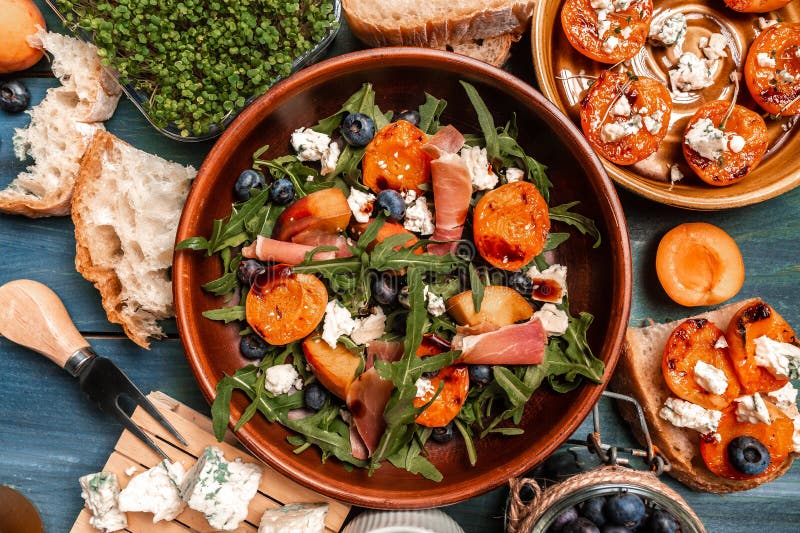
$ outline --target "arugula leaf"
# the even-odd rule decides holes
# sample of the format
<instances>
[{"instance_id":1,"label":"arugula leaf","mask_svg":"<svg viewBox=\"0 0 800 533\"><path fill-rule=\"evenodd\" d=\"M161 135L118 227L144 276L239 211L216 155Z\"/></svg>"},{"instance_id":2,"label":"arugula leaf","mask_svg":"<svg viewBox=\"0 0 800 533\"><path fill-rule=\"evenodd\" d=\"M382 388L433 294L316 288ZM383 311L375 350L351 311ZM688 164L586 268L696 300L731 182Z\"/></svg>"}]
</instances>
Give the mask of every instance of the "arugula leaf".
<instances>
[{"instance_id":1,"label":"arugula leaf","mask_svg":"<svg viewBox=\"0 0 800 533\"><path fill-rule=\"evenodd\" d=\"M249 237L245 230L245 224L258 214L265 205L269 196L269 189L260 190L244 203L234 205L231 215L226 219L214 220L211 238L206 240L201 237L193 237L185 240L177 245L176 249L190 248L196 250L205 250L208 257L226 248L238 246L245 242Z\"/></svg>"},{"instance_id":2,"label":"arugula leaf","mask_svg":"<svg viewBox=\"0 0 800 533\"><path fill-rule=\"evenodd\" d=\"M435 134L440 127L440 117L447 105L446 101L435 97L425 92L425 102L419 106L420 121L418 127L424 132L428 134Z\"/></svg>"},{"instance_id":3,"label":"arugula leaf","mask_svg":"<svg viewBox=\"0 0 800 533\"><path fill-rule=\"evenodd\" d=\"M594 248L600 247L601 241L601 235L593 220L585 216L578 213L571 212L570 209L580 203L579 201L574 201L550 208L549 213L551 220L562 222L574 227L579 230L582 234L591 236L595 238Z\"/></svg>"},{"instance_id":4,"label":"arugula leaf","mask_svg":"<svg viewBox=\"0 0 800 533\"><path fill-rule=\"evenodd\" d=\"M569 233L550 232L548 233L544 247L542 251L550 251L555 249L561 244L566 241L570 237Z\"/></svg>"},{"instance_id":5,"label":"arugula leaf","mask_svg":"<svg viewBox=\"0 0 800 533\"><path fill-rule=\"evenodd\" d=\"M364 468L368 463L353 457L349 437L349 431L344 423L337 424L333 421L338 415L338 406L328 405L311 416L296 420L282 419L282 424L304 436L307 441L319 447L323 452L324 456L332 455L343 462Z\"/></svg>"},{"instance_id":6,"label":"arugula leaf","mask_svg":"<svg viewBox=\"0 0 800 533\"><path fill-rule=\"evenodd\" d=\"M474 86L462 80L460 82L464 89L475 111L486 143L487 157L490 161L497 160L501 157L499 140L494 120L488 108Z\"/></svg>"},{"instance_id":7,"label":"arugula leaf","mask_svg":"<svg viewBox=\"0 0 800 533\"><path fill-rule=\"evenodd\" d=\"M230 406L233 387L233 382L232 378L228 376L224 376L217 384L216 389L216 395L211 407L212 421L213 430L218 442L222 442L225 434L230 416Z\"/></svg>"},{"instance_id":8,"label":"arugula leaf","mask_svg":"<svg viewBox=\"0 0 800 533\"><path fill-rule=\"evenodd\" d=\"M477 462L477 454L472 437L472 432L468 426L464 424L464 422L458 418L454 418L454 424L462 436L467 452L469 461L471 466L475 466Z\"/></svg>"},{"instance_id":9,"label":"arugula leaf","mask_svg":"<svg viewBox=\"0 0 800 533\"><path fill-rule=\"evenodd\" d=\"M437 482L441 481L443 477L441 473L431 462L421 455L425 444L431 432L430 428L417 428L412 438L407 445L399 449L387 458L389 462L398 468L406 469L413 474L419 474L428 479Z\"/></svg>"},{"instance_id":10,"label":"arugula leaf","mask_svg":"<svg viewBox=\"0 0 800 533\"><path fill-rule=\"evenodd\" d=\"M578 318L570 317L568 329L561 337L552 338L546 347L545 354L547 365L547 377L552 388L557 392L567 392L577 387L581 383L577 376L582 376L597 383L602 383L604 370L604 363L592 355L586 336L587 331L593 320L592 314L580 313Z\"/></svg>"},{"instance_id":11,"label":"arugula leaf","mask_svg":"<svg viewBox=\"0 0 800 533\"><path fill-rule=\"evenodd\" d=\"M210 320L223 321L227 324L233 321L241 321L245 320L245 309L244 305L239 305L237 306L225 307L217 309L203 311L202 316Z\"/></svg>"},{"instance_id":12,"label":"arugula leaf","mask_svg":"<svg viewBox=\"0 0 800 533\"><path fill-rule=\"evenodd\" d=\"M215 295L220 296L228 293L234 290L238 285L238 278L236 272L228 272L219 278L203 285L202 284L202 289Z\"/></svg>"},{"instance_id":13,"label":"arugula leaf","mask_svg":"<svg viewBox=\"0 0 800 533\"><path fill-rule=\"evenodd\" d=\"M321 120L312 129L318 132L330 135L339 127L344 116L349 113L364 112L362 109L366 109L373 110L375 93L370 83L364 83L359 90L349 97L338 111L332 115Z\"/></svg>"},{"instance_id":14,"label":"arugula leaf","mask_svg":"<svg viewBox=\"0 0 800 533\"><path fill-rule=\"evenodd\" d=\"M208 240L201 236L196 236L185 239L176 245L175 250L187 249L208 251L210 246Z\"/></svg>"},{"instance_id":15,"label":"arugula leaf","mask_svg":"<svg viewBox=\"0 0 800 533\"><path fill-rule=\"evenodd\" d=\"M481 279L479 274L472 263L469 263L469 268L468 266L470 283L472 293L472 297L474 309L476 313L480 312L485 287Z\"/></svg>"},{"instance_id":16,"label":"arugula leaf","mask_svg":"<svg viewBox=\"0 0 800 533\"><path fill-rule=\"evenodd\" d=\"M553 184L546 175L546 167L533 158L528 155L518 143L516 139L503 131L498 137L500 149L505 166L514 166L516 158L520 160L525 164L527 178L536 185L545 200L549 202L549 191Z\"/></svg>"}]
</instances>

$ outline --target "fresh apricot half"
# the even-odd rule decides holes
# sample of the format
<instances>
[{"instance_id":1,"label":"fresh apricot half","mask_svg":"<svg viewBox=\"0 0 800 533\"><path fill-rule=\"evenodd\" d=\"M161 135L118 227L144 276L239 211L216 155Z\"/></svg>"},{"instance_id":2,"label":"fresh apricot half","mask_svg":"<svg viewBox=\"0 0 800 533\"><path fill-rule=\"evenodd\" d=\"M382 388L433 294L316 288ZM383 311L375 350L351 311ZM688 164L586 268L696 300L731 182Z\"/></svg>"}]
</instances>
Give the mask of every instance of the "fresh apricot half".
<instances>
[{"instance_id":1,"label":"fresh apricot half","mask_svg":"<svg viewBox=\"0 0 800 533\"><path fill-rule=\"evenodd\" d=\"M667 295L678 304L686 306L702 306L718 304L734 296L740 289L744 280L744 264L739 248L735 242L724 230L707 223L684 223L666 233L659 244L656 256L656 269L658 278Z\"/></svg>"}]
</instances>

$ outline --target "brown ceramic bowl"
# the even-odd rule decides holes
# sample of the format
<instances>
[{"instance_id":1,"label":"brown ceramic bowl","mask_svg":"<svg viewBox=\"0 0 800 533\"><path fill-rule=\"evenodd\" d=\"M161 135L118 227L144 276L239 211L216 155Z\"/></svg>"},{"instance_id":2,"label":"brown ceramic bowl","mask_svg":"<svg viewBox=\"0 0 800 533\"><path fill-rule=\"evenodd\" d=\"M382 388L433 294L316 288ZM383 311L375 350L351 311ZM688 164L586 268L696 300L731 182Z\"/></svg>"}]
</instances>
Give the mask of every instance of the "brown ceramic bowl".
<instances>
[{"instance_id":1,"label":"brown ceramic bowl","mask_svg":"<svg viewBox=\"0 0 800 533\"><path fill-rule=\"evenodd\" d=\"M580 211L595 220L603 235L603 245L593 250L591 240L575 232L554 259L568 266L571 312L587 311L596 316L588 337L595 354L605 361L607 379L615 368L629 314L631 291L631 259L626 223L617 195L600 162L573 124L538 92L507 73L468 58L444 52L406 48L384 48L344 55L309 68L282 82L248 107L220 138L201 167L181 217L177 239L210 234L213 220L230 214L233 185L239 173L250 166L253 151L266 144L283 147L289 152L288 136L298 127L312 124L338 110L344 100L366 82L372 83L377 93L377 103L384 111L417 108L427 92L449 101L442 123L452 123L463 132L480 131L475 116L458 80L467 80L477 87L499 125L516 114L520 132L519 140L529 153L548 166L550 179L554 182L551 205L580 200ZM235 434L251 452L282 473L326 495L358 505L377 508L421 508L456 503L494 488L540 463L579 426L602 391L601 385L585 384L569 394L555 394L545 385L532 396L521 423L525 435L510 437L489 437L477 442L478 464L470 468L464 444L458 438L448 445L431 447L430 458L445 476L438 484L385 464L370 477L366 470L347 471L334 459L322 464L315 448L295 456L286 440L289 431L258 416ZM200 290L202 284L221 275L219 260L189 251L176 252L173 270L177 322L188 359L205 397L211 403L220 377L246 364L238 350L238 327L203 319L202 311L221 306L221 300ZM230 410L237 420L248 402L236 393Z\"/></svg>"}]
</instances>

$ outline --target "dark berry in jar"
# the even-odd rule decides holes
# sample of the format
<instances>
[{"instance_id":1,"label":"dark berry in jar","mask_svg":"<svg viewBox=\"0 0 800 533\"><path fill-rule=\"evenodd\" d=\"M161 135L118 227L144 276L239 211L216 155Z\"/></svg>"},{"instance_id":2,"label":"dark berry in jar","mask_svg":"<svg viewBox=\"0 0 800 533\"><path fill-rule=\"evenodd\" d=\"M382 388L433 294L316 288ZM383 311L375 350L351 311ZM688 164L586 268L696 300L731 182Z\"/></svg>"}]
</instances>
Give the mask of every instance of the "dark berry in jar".
<instances>
[{"instance_id":1,"label":"dark berry in jar","mask_svg":"<svg viewBox=\"0 0 800 533\"><path fill-rule=\"evenodd\" d=\"M416 110L402 110L395 118L394 116L393 122L404 120L414 125L414 126L418 126L421 120L420 113Z\"/></svg>"},{"instance_id":2,"label":"dark berry in jar","mask_svg":"<svg viewBox=\"0 0 800 533\"><path fill-rule=\"evenodd\" d=\"M310 409L317 411L323 407L329 395L328 391L318 382L312 382L305 387L304 392L304 404Z\"/></svg>"},{"instance_id":3,"label":"dark berry in jar","mask_svg":"<svg viewBox=\"0 0 800 533\"><path fill-rule=\"evenodd\" d=\"M372 295L376 302L383 305L390 305L396 300L399 288L399 284L395 276L385 273L380 273L375 279L372 286Z\"/></svg>"},{"instance_id":4,"label":"dark berry in jar","mask_svg":"<svg viewBox=\"0 0 800 533\"><path fill-rule=\"evenodd\" d=\"M561 531L563 533L601 533L597 525L587 518L583 517L580 517L575 520L567 524Z\"/></svg>"},{"instance_id":5,"label":"dark berry in jar","mask_svg":"<svg viewBox=\"0 0 800 533\"><path fill-rule=\"evenodd\" d=\"M632 533L632 530L623 526L615 525L608 525L608 524L602 528L602 533Z\"/></svg>"},{"instance_id":6,"label":"dark berry in jar","mask_svg":"<svg viewBox=\"0 0 800 533\"><path fill-rule=\"evenodd\" d=\"M629 493L620 493L608 498L605 506L604 513L608 521L613 524L630 528L638 526L644 517L646 512L645 504L639 496Z\"/></svg>"},{"instance_id":7,"label":"dark berry in jar","mask_svg":"<svg viewBox=\"0 0 800 533\"><path fill-rule=\"evenodd\" d=\"M576 507L570 507L563 511L558 515L556 517L550 525L549 527L549 531L555 533L560 533L566 525L578 518L578 513Z\"/></svg>"},{"instance_id":8,"label":"dark berry in jar","mask_svg":"<svg viewBox=\"0 0 800 533\"><path fill-rule=\"evenodd\" d=\"M577 456L570 450L556 452L545 461L543 473L545 478L554 481L561 481L571 476L580 472L581 468L577 460Z\"/></svg>"},{"instance_id":9,"label":"dark berry in jar","mask_svg":"<svg viewBox=\"0 0 800 533\"><path fill-rule=\"evenodd\" d=\"M453 438L454 434L453 423L451 422L446 425L447 426L437 427L432 429L431 438L434 442L441 443L445 443L450 442Z\"/></svg>"},{"instance_id":10,"label":"dark berry in jar","mask_svg":"<svg viewBox=\"0 0 800 533\"><path fill-rule=\"evenodd\" d=\"M354 147L364 147L372 140L375 134L375 123L370 117L361 113L351 113L346 116L342 123L342 135L345 141L350 145Z\"/></svg>"},{"instance_id":11,"label":"dark berry in jar","mask_svg":"<svg viewBox=\"0 0 800 533\"><path fill-rule=\"evenodd\" d=\"M506 280L506 285L515 290L519 293L525 296L529 296L533 290L533 284L531 279L523 272L520 271L510 272Z\"/></svg>"},{"instance_id":12,"label":"dark berry in jar","mask_svg":"<svg viewBox=\"0 0 800 533\"><path fill-rule=\"evenodd\" d=\"M405 215L406 207L405 203L399 192L390 189L382 191L379 193L375 202L375 209L387 211L389 220L399 221L402 220Z\"/></svg>"},{"instance_id":13,"label":"dark berry in jar","mask_svg":"<svg viewBox=\"0 0 800 533\"><path fill-rule=\"evenodd\" d=\"M267 185L263 174L253 169L246 169L238 177L234 187L234 193L237 201L241 202L246 201L250 198L252 189L262 189Z\"/></svg>"},{"instance_id":14,"label":"dark berry in jar","mask_svg":"<svg viewBox=\"0 0 800 533\"><path fill-rule=\"evenodd\" d=\"M270 196L272 201L280 205L286 205L293 201L295 197L295 190L291 181L282 177L271 184L270 191Z\"/></svg>"},{"instance_id":15,"label":"dark berry in jar","mask_svg":"<svg viewBox=\"0 0 800 533\"><path fill-rule=\"evenodd\" d=\"M18 80L11 80L0 83L0 108L9 113L19 113L25 110L30 103L30 93L25 84Z\"/></svg>"},{"instance_id":16,"label":"dark berry in jar","mask_svg":"<svg viewBox=\"0 0 800 533\"><path fill-rule=\"evenodd\" d=\"M255 276L265 271L265 265L256 259L244 259L239 264L237 271L237 276L240 282L247 285L252 285Z\"/></svg>"},{"instance_id":17,"label":"dark berry in jar","mask_svg":"<svg viewBox=\"0 0 800 533\"><path fill-rule=\"evenodd\" d=\"M732 466L741 473L747 475L757 475L762 473L769 467L771 460L770 453L763 443L753 437L747 436L739 436L730 441L727 447L728 458Z\"/></svg>"},{"instance_id":18,"label":"dark berry in jar","mask_svg":"<svg viewBox=\"0 0 800 533\"><path fill-rule=\"evenodd\" d=\"M469 370L468 370L470 381L475 385L482 387L486 386L491 381L492 373L491 367L488 365L469 365Z\"/></svg>"},{"instance_id":19,"label":"dark berry in jar","mask_svg":"<svg viewBox=\"0 0 800 533\"><path fill-rule=\"evenodd\" d=\"M240 352L244 358L255 360L263 358L267 354L269 346L262 338L255 334L247 334L249 335L242 336L240 340Z\"/></svg>"},{"instance_id":20,"label":"dark berry in jar","mask_svg":"<svg viewBox=\"0 0 800 533\"><path fill-rule=\"evenodd\" d=\"M649 518L646 531L650 533L676 533L679 527L679 525L675 517L666 511L660 509L656 509L652 513Z\"/></svg>"},{"instance_id":21,"label":"dark berry in jar","mask_svg":"<svg viewBox=\"0 0 800 533\"><path fill-rule=\"evenodd\" d=\"M599 527L602 527L606 522L604 511L606 504L606 498L601 496L588 499L580 504L580 514L594 523Z\"/></svg>"}]
</instances>

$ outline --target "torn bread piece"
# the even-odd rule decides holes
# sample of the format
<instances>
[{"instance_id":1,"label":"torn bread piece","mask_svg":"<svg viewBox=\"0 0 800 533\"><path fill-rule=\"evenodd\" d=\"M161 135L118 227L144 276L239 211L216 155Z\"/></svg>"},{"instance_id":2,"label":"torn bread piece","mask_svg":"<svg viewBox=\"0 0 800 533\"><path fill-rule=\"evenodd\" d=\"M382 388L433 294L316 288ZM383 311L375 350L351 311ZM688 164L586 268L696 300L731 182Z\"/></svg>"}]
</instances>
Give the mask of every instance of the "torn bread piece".
<instances>
[{"instance_id":1,"label":"torn bread piece","mask_svg":"<svg viewBox=\"0 0 800 533\"><path fill-rule=\"evenodd\" d=\"M511 45L517 40L513 34L507 33L496 36L480 39L476 39L433 47L438 49L445 50L477 59L486 63L499 67L503 66L510 56Z\"/></svg>"}]
</instances>

